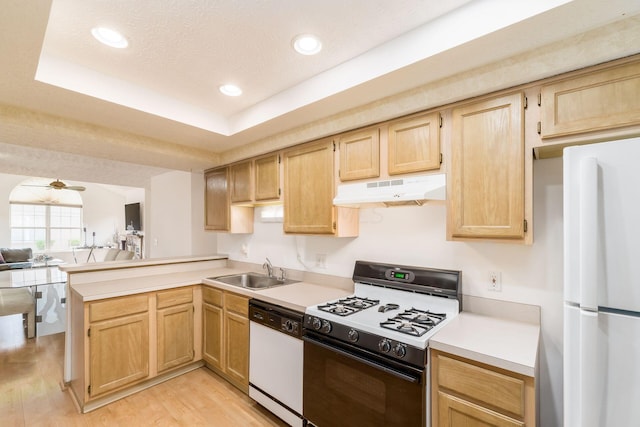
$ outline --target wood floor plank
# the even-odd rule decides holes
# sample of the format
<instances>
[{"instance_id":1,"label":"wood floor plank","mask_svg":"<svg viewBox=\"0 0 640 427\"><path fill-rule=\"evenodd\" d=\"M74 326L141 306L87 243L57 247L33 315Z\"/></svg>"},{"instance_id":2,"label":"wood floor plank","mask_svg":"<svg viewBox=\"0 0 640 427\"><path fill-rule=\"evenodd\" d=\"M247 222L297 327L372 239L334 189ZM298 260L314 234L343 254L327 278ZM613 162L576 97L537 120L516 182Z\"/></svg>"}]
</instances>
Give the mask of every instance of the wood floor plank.
<instances>
[{"instance_id":1,"label":"wood floor plank","mask_svg":"<svg viewBox=\"0 0 640 427\"><path fill-rule=\"evenodd\" d=\"M63 373L64 333L30 339L24 338L21 318L0 317L0 403L1 425L20 427L111 427L128 426L190 427L205 426L228 427L262 426L287 427L283 422L219 376L205 368L195 370L85 414L81 414L76 410L68 390L62 390L60 384ZM12 327L19 332L6 331Z\"/></svg>"}]
</instances>

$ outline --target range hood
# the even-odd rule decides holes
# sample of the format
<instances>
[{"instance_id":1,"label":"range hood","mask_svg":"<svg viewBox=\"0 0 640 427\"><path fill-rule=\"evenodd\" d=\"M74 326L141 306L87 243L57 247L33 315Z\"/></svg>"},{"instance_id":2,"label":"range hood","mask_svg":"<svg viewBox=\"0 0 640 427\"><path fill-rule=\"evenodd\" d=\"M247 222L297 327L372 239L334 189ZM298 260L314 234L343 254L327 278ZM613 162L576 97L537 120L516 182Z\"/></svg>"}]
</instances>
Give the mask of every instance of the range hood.
<instances>
[{"instance_id":1,"label":"range hood","mask_svg":"<svg viewBox=\"0 0 640 427\"><path fill-rule=\"evenodd\" d=\"M333 201L334 206L355 206L381 203L388 206L414 204L420 205L426 200L445 200L446 190L446 174L433 174L429 175L413 176L393 179L338 185L337 194Z\"/></svg>"}]
</instances>

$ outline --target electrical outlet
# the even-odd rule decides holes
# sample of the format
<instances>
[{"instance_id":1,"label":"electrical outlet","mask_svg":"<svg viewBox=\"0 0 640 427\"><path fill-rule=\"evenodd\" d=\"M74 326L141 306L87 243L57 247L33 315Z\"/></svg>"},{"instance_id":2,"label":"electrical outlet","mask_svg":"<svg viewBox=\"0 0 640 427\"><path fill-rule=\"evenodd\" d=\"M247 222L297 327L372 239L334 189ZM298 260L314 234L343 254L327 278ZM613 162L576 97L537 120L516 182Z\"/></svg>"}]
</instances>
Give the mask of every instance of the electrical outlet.
<instances>
[{"instance_id":1,"label":"electrical outlet","mask_svg":"<svg viewBox=\"0 0 640 427\"><path fill-rule=\"evenodd\" d=\"M316 254L316 267L319 268L325 269L326 267L326 254Z\"/></svg>"},{"instance_id":2,"label":"electrical outlet","mask_svg":"<svg viewBox=\"0 0 640 427\"><path fill-rule=\"evenodd\" d=\"M501 281L501 273L496 271L493 271L489 272L489 279L488 290L492 291L501 292L502 288Z\"/></svg>"}]
</instances>

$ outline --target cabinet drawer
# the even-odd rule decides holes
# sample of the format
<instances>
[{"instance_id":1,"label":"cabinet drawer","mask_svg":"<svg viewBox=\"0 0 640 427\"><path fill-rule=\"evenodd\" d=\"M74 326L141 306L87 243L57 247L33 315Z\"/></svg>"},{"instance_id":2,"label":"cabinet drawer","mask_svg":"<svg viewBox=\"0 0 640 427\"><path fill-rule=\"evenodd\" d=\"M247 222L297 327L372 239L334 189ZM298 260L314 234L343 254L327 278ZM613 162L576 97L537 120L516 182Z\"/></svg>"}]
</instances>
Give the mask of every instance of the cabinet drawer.
<instances>
[{"instance_id":1,"label":"cabinet drawer","mask_svg":"<svg viewBox=\"0 0 640 427\"><path fill-rule=\"evenodd\" d=\"M114 298L89 304L89 321L94 322L123 316L148 311L148 297L146 293L141 295L129 296L126 297Z\"/></svg>"},{"instance_id":2,"label":"cabinet drawer","mask_svg":"<svg viewBox=\"0 0 640 427\"><path fill-rule=\"evenodd\" d=\"M438 355L438 376L439 386L450 390L460 395L468 397L489 407L494 407L520 417L524 417L525 397L525 383L522 379L513 377L478 366L444 356Z\"/></svg>"},{"instance_id":3,"label":"cabinet drawer","mask_svg":"<svg viewBox=\"0 0 640 427\"><path fill-rule=\"evenodd\" d=\"M203 286L203 301L207 303L215 305L221 307L223 306L223 291L214 288Z\"/></svg>"},{"instance_id":4,"label":"cabinet drawer","mask_svg":"<svg viewBox=\"0 0 640 427\"><path fill-rule=\"evenodd\" d=\"M191 287L186 288L173 289L166 291L162 291L157 293L157 308L159 309L177 305L189 303L193 301L193 293Z\"/></svg>"},{"instance_id":5,"label":"cabinet drawer","mask_svg":"<svg viewBox=\"0 0 640 427\"><path fill-rule=\"evenodd\" d=\"M248 316L248 298L238 295L230 293L226 293L225 298L225 310L231 311Z\"/></svg>"}]
</instances>

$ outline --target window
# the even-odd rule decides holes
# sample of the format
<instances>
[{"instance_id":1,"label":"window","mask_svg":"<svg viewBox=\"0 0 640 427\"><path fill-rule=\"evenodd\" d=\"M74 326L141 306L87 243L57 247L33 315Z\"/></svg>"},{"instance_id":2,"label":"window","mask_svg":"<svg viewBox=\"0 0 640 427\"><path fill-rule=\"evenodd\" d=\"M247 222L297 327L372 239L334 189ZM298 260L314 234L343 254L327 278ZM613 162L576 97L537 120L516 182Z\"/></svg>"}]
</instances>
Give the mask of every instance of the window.
<instances>
[{"instance_id":1,"label":"window","mask_svg":"<svg viewBox=\"0 0 640 427\"><path fill-rule=\"evenodd\" d=\"M36 252L68 250L81 244L82 230L82 207L76 206L63 206L44 204L27 204L11 203L11 247L30 247Z\"/></svg>"}]
</instances>

